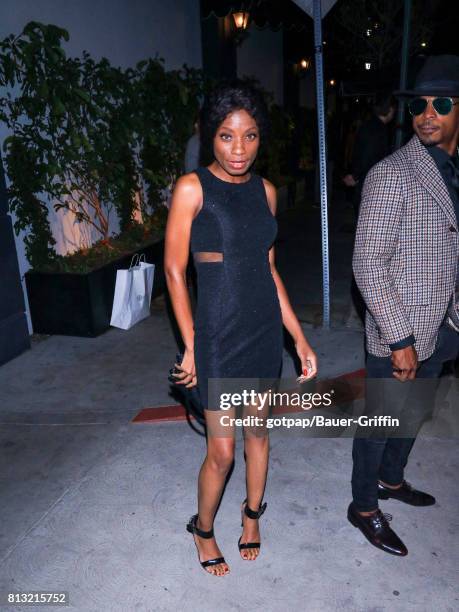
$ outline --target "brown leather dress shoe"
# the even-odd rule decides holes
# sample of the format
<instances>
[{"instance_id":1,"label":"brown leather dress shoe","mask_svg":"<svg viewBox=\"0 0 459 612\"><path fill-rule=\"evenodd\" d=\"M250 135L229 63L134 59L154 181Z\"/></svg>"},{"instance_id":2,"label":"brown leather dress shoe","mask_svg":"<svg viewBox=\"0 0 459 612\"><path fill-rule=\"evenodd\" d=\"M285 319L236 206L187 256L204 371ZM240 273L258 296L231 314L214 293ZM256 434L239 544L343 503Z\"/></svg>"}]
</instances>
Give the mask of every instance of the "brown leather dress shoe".
<instances>
[{"instance_id":1,"label":"brown leather dress shoe","mask_svg":"<svg viewBox=\"0 0 459 612\"><path fill-rule=\"evenodd\" d=\"M348 509L348 519L354 527L359 529L371 544L380 549L388 553L399 556L406 556L408 552L407 548L390 526L388 521L392 520L391 515L383 514L379 509L371 515L367 516L362 516L355 508L352 502Z\"/></svg>"},{"instance_id":2,"label":"brown leather dress shoe","mask_svg":"<svg viewBox=\"0 0 459 612\"><path fill-rule=\"evenodd\" d=\"M404 480L400 488L394 489L385 486L379 482L378 485L378 499L387 499L392 498L414 506L428 506L433 505L437 502L434 497L427 493L414 489L409 483Z\"/></svg>"}]
</instances>

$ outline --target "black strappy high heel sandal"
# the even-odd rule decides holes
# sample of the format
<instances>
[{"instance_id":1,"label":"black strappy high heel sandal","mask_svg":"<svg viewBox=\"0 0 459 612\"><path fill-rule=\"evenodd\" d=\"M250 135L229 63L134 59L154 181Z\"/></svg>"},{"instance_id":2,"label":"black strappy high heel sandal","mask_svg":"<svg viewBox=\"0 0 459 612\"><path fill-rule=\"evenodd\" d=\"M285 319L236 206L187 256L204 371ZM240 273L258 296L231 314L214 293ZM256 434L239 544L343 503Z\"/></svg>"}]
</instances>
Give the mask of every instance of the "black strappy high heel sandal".
<instances>
[{"instance_id":1,"label":"black strappy high heel sandal","mask_svg":"<svg viewBox=\"0 0 459 612\"><path fill-rule=\"evenodd\" d=\"M186 527L187 531L192 534L195 534L202 538L207 539L214 537L214 532L213 528L208 531L204 531L198 528L197 525L198 514L194 514L190 519ZM217 575L212 572L208 572L205 568L209 567L224 563L226 564L224 557L220 557L201 562L199 558L199 550L195 540L196 547L198 550L198 559L201 565L206 572L213 575ZM223 574L229 573L229 570Z\"/></svg>"},{"instance_id":2,"label":"black strappy high heel sandal","mask_svg":"<svg viewBox=\"0 0 459 612\"><path fill-rule=\"evenodd\" d=\"M259 519L265 511L267 506L266 502L259 507L258 511L255 511L249 508L246 498L242 503L243 508L241 510L241 527L243 527L243 514L245 513L249 518L254 519ZM242 535L241 535L238 541L238 547L239 551L250 549L259 549L261 545L260 542L255 542L241 543Z\"/></svg>"}]
</instances>

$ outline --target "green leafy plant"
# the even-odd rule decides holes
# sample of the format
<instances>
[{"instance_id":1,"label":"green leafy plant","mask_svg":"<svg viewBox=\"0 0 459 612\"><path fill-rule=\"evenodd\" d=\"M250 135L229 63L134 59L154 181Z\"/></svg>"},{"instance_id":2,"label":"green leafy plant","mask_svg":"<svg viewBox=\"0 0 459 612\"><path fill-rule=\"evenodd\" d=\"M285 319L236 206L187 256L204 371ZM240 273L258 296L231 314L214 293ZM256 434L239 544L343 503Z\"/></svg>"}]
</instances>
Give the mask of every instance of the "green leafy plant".
<instances>
[{"instance_id":1,"label":"green leafy plant","mask_svg":"<svg viewBox=\"0 0 459 612\"><path fill-rule=\"evenodd\" d=\"M9 191L11 209L16 215L15 230L28 232L25 238L26 255L33 265L38 265L55 257L53 246L55 242L52 235L47 216L46 194L44 188L48 180L53 159L48 160L48 153L53 147L46 134L45 123L54 121L55 116L62 110L58 97L48 112L47 100L50 95L49 86L43 70L44 63L48 66L48 71L52 74L64 57L59 41L67 36L66 32L54 26L49 26L41 30L39 24L30 22L19 37L10 36L0 43L0 85L7 88L5 96L0 99L0 117L13 133L4 140L4 148L6 152L6 165L11 184Z\"/></svg>"},{"instance_id":2,"label":"green leafy plant","mask_svg":"<svg viewBox=\"0 0 459 612\"><path fill-rule=\"evenodd\" d=\"M162 198L165 190L171 187L182 170L183 156L187 140L193 132L193 124L199 108L199 100L205 90L206 85L202 71L185 66L180 70L165 72L163 60L156 58L141 62L136 66L135 85L136 116L139 123L138 136L139 164L145 188L142 201L146 209L154 208L156 202Z\"/></svg>"}]
</instances>

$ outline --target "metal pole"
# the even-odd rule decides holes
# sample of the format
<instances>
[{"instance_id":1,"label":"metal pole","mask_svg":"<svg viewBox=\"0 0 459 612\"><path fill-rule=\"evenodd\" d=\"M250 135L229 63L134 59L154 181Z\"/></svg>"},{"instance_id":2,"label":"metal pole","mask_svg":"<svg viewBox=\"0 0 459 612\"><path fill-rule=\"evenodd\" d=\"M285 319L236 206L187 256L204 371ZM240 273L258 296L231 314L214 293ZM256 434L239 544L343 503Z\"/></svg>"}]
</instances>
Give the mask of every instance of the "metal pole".
<instances>
[{"instance_id":1,"label":"metal pole","mask_svg":"<svg viewBox=\"0 0 459 612\"><path fill-rule=\"evenodd\" d=\"M318 130L318 140L320 179L321 209L322 247L323 289L323 327L328 329L330 326L330 300L329 267L328 226L327 193L327 166L326 143L325 116L323 82L322 29L321 4L321 0L314 0L313 5L315 60L316 88L317 108Z\"/></svg>"},{"instance_id":2,"label":"metal pole","mask_svg":"<svg viewBox=\"0 0 459 612\"><path fill-rule=\"evenodd\" d=\"M411 15L412 0L404 0L404 17L403 36L401 62L400 81L400 90L406 90L408 68L409 50ZM397 119L397 126L395 142L395 149L401 148L403 136L403 129L405 114L405 102L401 97L398 104Z\"/></svg>"}]
</instances>

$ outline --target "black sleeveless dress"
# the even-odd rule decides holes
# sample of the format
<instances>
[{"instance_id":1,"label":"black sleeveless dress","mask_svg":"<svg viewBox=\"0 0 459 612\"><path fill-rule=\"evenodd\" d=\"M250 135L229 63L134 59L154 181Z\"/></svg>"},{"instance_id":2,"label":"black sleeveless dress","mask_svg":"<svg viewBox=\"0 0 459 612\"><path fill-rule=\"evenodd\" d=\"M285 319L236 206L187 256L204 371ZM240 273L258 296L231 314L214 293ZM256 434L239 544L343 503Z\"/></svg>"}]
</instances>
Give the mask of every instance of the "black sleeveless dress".
<instances>
[{"instance_id":1,"label":"black sleeveless dress","mask_svg":"<svg viewBox=\"0 0 459 612\"><path fill-rule=\"evenodd\" d=\"M218 178L208 168L198 168L196 172L202 185L203 203L201 210L193 221L191 231L191 251L194 256L197 275L197 305L195 315L195 361L199 394L204 408L211 410L221 409L218 405L208 405L208 378L224 379L233 378L275 379L280 375L283 342L282 321L277 291L271 272L268 255L277 233L277 223L269 208L262 178L252 173L249 180L243 183L231 183ZM221 261L199 261L200 253L219 253Z\"/></svg>"}]
</instances>

